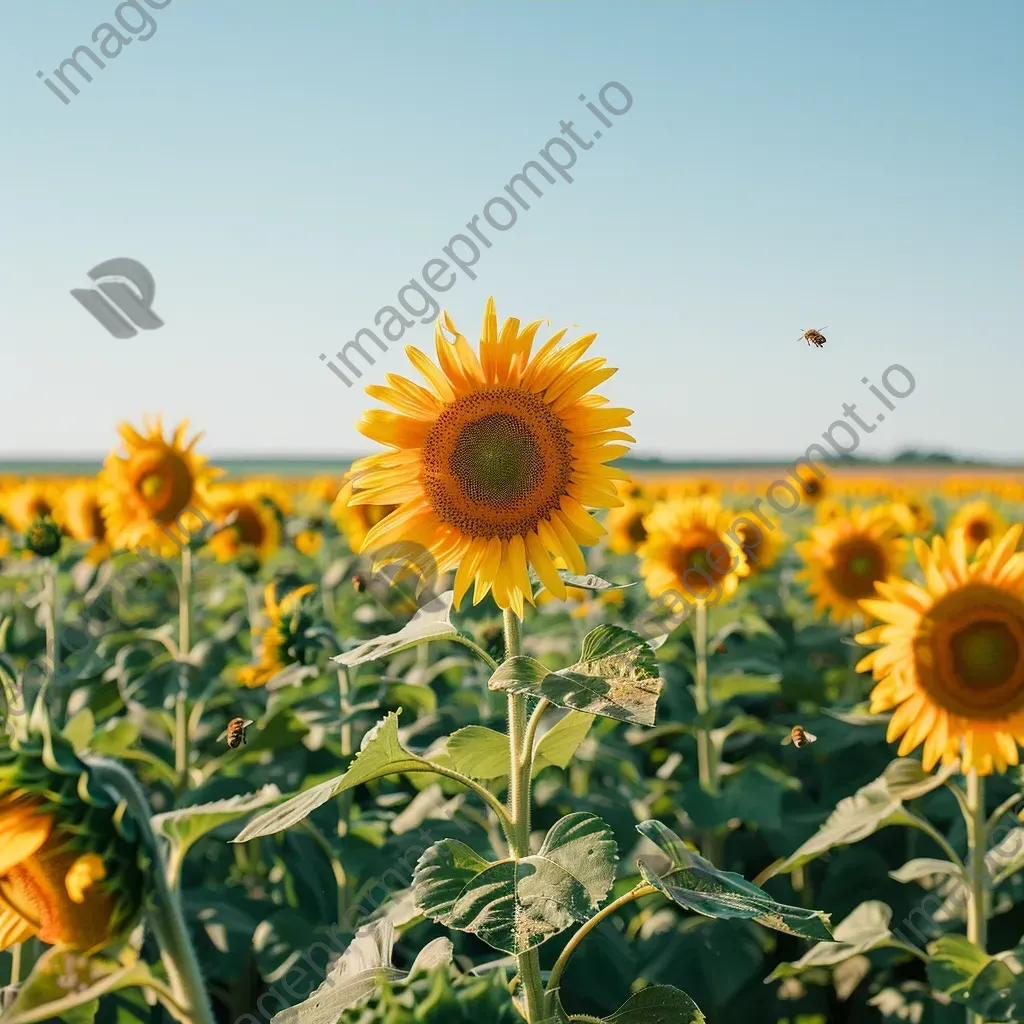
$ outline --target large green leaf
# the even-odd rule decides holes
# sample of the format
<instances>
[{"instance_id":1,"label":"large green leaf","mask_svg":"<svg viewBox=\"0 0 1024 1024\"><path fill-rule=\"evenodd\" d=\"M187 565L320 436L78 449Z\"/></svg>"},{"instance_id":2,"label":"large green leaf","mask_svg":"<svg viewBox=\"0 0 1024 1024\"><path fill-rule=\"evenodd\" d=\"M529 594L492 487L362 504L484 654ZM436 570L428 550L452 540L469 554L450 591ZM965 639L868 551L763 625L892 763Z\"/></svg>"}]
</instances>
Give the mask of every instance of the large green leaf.
<instances>
[{"instance_id":1,"label":"large green leaf","mask_svg":"<svg viewBox=\"0 0 1024 1024\"><path fill-rule=\"evenodd\" d=\"M654 725L657 702L662 686L657 659L651 646L638 634L618 626L601 625L585 636L580 661L567 668L553 672L532 658L520 656L506 660L492 676L489 683L491 689L542 697L556 705L639 725Z\"/></svg>"},{"instance_id":2,"label":"large green leaf","mask_svg":"<svg viewBox=\"0 0 1024 1024\"><path fill-rule=\"evenodd\" d=\"M567 768L579 747L587 735L596 716L573 710L566 714L542 737L537 745L533 770L535 775L546 767L553 766L563 769Z\"/></svg>"},{"instance_id":3,"label":"large green leaf","mask_svg":"<svg viewBox=\"0 0 1024 1024\"><path fill-rule=\"evenodd\" d=\"M463 843L442 839L423 854L414 873L413 892L417 908L428 917L448 927L475 934L492 946L515 956L535 947L574 923L588 919L597 908L613 884L617 857L615 841L608 826L594 815L580 811L564 817L552 827L537 855L488 863Z\"/></svg>"},{"instance_id":4,"label":"large green leaf","mask_svg":"<svg viewBox=\"0 0 1024 1024\"><path fill-rule=\"evenodd\" d=\"M44 953L19 991L15 1001L2 1016L3 1024L38 1024L58 1017L69 1024L92 1024L101 996L124 989L148 986L155 980L147 965L126 955L125 963L97 957L87 958L72 952L51 948Z\"/></svg>"},{"instance_id":5,"label":"large green leaf","mask_svg":"<svg viewBox=\"0 0 1024 1024\"><path fill-rule=\"evenodd\" d=\"M658 821L646 821L637 826L638 831L662 850L670 860L670 867L659 874L644 862L640 862L641 872L646 881L678 905L709 917L753 920L775 930L807 938L832 941L828 915L823 912L780 904L759 888L735 873L722 871L687 847L675 833Z\"/></svg>"},{"instance_id":6,"label":"large green leaf","mask_svg":"<svg viewBox=\"0 0 1024 1024\"><path fill-rule=\"evenodd\" d=\"M670 986L657 985L648 987L633 995L614 1013L604 1020L609 1024L704 1024L706 1018L691 998L684 992Z\"/></svg>"},{"instance_id":7,"label":"large green leaf","mask_svg":"<svg viewBox=\"0 0 1024 1024\"><path fill-rule=\"evenodd\" d=\"M1015 974L1001 959L988 955L963 936L945 935L929 945L930 960L927 967L928 978L933 987L953 1000L980 1014L986 1022L1019 1022L1024 1016L1024 976Z\"/></svg>"},{"instance_id":8,"label":"large green leaf","mask_svg":"<svg viewBox=\"0 0 1024 1024\"><path fill-rule=\"evenodd\" d=\"M396 936L394 924L385 918L360 931L328 973L323 983L304 1001L275 1015L269 1024L337 1024L340 1014L370 1001L384 982L392 985L410 981L418 975L436 967L451 964L453 949L451 941L443 937L434 940L422 949L408 972L395 968L392 959Z\"/></svg>"},{"instance_id":9,"label":"large green leaf","mask_svg":"<svg viewBox=\"0 0 1024 1024\"><path fill-rule=\"evenodd\" d=\"M434 599L418 611L404 628L395 633L377 637L332 659L343 666L352 667L389 656L426 642L454 638L460 635L450 620L453 597L453 592L449 591Z\"/></svg>"},{"instance_id":10,"label":"large green leaf","mask_svg":"<svg viewBox=\"0 0 1024 1024\"><path fill-rule=\"evenodd\" d=\"M233 842L240 843L282 831L296 824L335 796L349 789L385 775L429 767L429 762L404 750L398 738L398 712L389 714L365 735L360 750L345 773L330 779L294 796L278 806L260 815L246 826Z\"/></svg>"},{"instance_id":11,"label":"large green leaf","mask_svg":"<svg viewBox=\"0 0 1024 1024\"><path fill-rule=\"evenodd\" d=\"M456 770L475 779L488 780L508 775L510 770L510 749L508 736L483 726L471 725L457 731L448 739L446 746L447 753Z\"/></svg>"},{"instance_id":12,"label":"large green leaf","mask_svg":"<svg viewBox=\"0 0 1024 1024\"><path fill-rule=\"evenodd\" d=\"M169 868L173 874L191 846L199 839L210 831L281 799L281 795L276 785L270 784L256 792L209 803L184 807L154 816L151 823L156 833L165 837L170 845Z\"/></svg>"},{"instance_id":13,"label":"large green leaf","mask_svg":"<svg viewBox=\"0 0 1024 1024\"><path fill-rule=\"evenodd\" d=\"M890 763L881 776L852 795L841 800L819 831L764 877L792 871L834 848L855 843L873 834L881 828L897 825L919 827L920 821L904 808L903 801L917 798L943 785L946 779L959 768L955 763L933 774L925 773L916 760L901 758Z\"/></svg>"},{"instance_id":14,"label":"large green leaf","mask_svg":"<svg viewBox=\"0 0 1024 1024\"><path fill-rule=\"evenodd\" d=\"M930 858L916 858L907 862L895 871L890 872L890 876L895 880L904 883L937 877L962 876L963 872L959 866L949 861Z\"/></svg>"},{"instance_id":15,"label":"large green leaf","mask_svg":"<svg viewBox=\"0 0 1024 1024\"><path fill-rule=\"evenodd\" d=\"M889 928L893 910L886 904L879 901L867 901L857 906L834 930L834 941L817 943L795 962L781 964L765 979L766 983L798 974L809 968L831 966L873 950L889 947L907 948L905 944L894 938Z\"/></svg>"}]
</instances>

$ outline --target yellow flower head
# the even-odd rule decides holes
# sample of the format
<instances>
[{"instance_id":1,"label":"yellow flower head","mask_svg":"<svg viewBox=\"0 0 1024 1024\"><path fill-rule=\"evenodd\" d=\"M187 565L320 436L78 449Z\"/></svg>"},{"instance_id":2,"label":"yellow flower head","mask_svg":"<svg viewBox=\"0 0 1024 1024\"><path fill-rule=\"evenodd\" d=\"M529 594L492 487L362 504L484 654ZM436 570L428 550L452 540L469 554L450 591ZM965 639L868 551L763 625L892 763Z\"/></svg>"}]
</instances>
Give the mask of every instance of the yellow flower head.
<instances>
[{"instance_id":1,"label":"yellow flower head","mask_svg":"<svg viewBox=\"0 0 1024 1024\"><path fill-rule=\"evenodd\" d=\"M699 498L676 499L657 504L644 522L648 537L639 549L640 569L650 595L654 598L673 591L688 598L716 603L735 594L740 579L749 575L747 560L736 538L730 535L733 520L714 497L707 496Z\"/></svg>"},{"instance_id":2,"label":"yellow flower head","mask_svg":"<svg viewBox=\"0 0 1024 1024\"><path fill-rule=\"evenodd\" d=\"M204 491L214 473L205 464L205 458L192 451L200 436L185 444L186 420L179 425L170 441L164 440L162 422L158 417L153 424L146 424L146 435L141 435L125 422L118 429L127 450L126 456L110 453L100 476L103 508L111 542L115 547L132 549L146 547L159 554L172 555L180 550L173 540L175 535L182 537L197 529L201 521L185 510L191 507L204 516L210 514Z\"/></svg>"},{"instance_id":3,"label":"yellow flower head","mask_svg":"<svg viewBox=\"0 0 1024 1024\"><path fill-rule=\"evenodd\" d=\"M923 767L929 771L940 759L947 764L962 756L962 770L988 774L1018 763L1018 743L1024 742L1024 553L1014 552L1024 529L1019 523L999 538L983 542L971 562L965 533L956 531L949 542L934 536L930 547L921 537L914 540L914 549L924 577L924 586L899 578L877 585L878 598L862 601L864 611L883 623L856 636L859 643L883 645L863 658L856 668L872 672L876 684L871 695L871 712L894 710L886 736L890 743L902 736L898 754L902 757L923 743Z\"/></svg>"},{"instance_id":4,"label":"yellow flower head","mask_svg":"<svg viewBox=\"0 0 1024 1024\"><path fill-rule=\"evenodd\" d=\"M729 517L733 520L730 529L739 538L739 544L751 577L768 569L774 565L785 548L787 539L778 524L761 512L756 520L747 515L738 513ZM760 517L769 518L770 526L766 525Z\"/></svg>"},{"instance_id":5,"label":"yellow flower head","mask_svg":"<svg viewBox=\"0 0 1024 1024\"><path fill-rule=\"evenodd\" d=\"M353 504L394 505L398 508L368 532L361 550L377 552L378 565L388 560L387 546L399 541L416 544L430 554L440 574L458 565L454 586L456 608L473 583L475 604L491 591L498 606L522 614L524 601L532 601L529 564L554 596L564 598L565 588L552 560L561 557L575 574L587 571L580 546L595 543L606 531L586 510L621 505L613 482L624 474L604 465L629 451L621 442L634 440L620 429L629 425L630 410L610 406L591 391L615 373L603 358L581 359L597 335L590 334L559 348L566 331L559 331L534 353L532 344L542 321L523 326L514 317L499 325L492 298L486 307L478 356L445 311L436 326L437 365L411 345L406 352L428 386L389 374L387 386L369 386L366 391L397 411L368 411L358 429L390 450L355 463Z\"/></svg>"},{"instance_id":6,"label":"yellow flower head","mask_svg":"<svg viewBox=\"0 0 1024 1024\"><path fill-rule=\"evenodd\" d=\"M263 500L261 491L248 483L212 489L209 494L209 504L216 524L224 523L231 515L236 516L231 525L214 534L208 545L219 562L233 561L244 554L253 554L263 561L270 557L279 546L281 531L279 522L271 507Z\"/></svg>"},{"instance_id":7,"label":"yellow flower head","mask_svg":"<svg viewBox=\"0 0 1024 1024\"><path fill-rule=\"evenodd\" d=\"M265 628L254 630L257 660L255 664L244 666L238 670L239 681L249 689L266 685L272 678L290 664L305 662L309 650L305 645L303 635L310 622L302 613L301 604L304 597L316 589L313 585L305 585L291 591L279 600L277 596L277 585L272 582L264 590L265 613L269 623Z\"/></svg>"},{"instance_id":8,"label":"yellow flower head","mask_svg":"<svg viewBox=\"0 0 1024 1024\"><path fill-rule=\"evenodd\" d=\"M338 528L345 536L352 550L358 552L371 528L375 526L398 508L397 505L352 504L353 488L351 478L347 475L333 502L331 509L331 514Z\"/></svg>"},{"instance_id":9,"label":"yellow flower head","mask_svg":"<svg viewBox=\"0 0 1024 1024\"><path fill-rule=\"evenodd\" d=\"M611 509L606 520L606 524L609 534L608 547L617 554L633 554L647 538L647 532L644 526L644 520L651 510L651 503L641 497L626 497L621 507Z\"/></svg>"},{"instance_id":10,"label":"yellow flower head","mask_svg":"<svg viewBox=\"0 0 1024 1024\"><path fill-rule=\"evenodd\" d=\"M992 539L1005 533L1006 523L1002 516L986 500L975 500L963 504L949 521L946 531L946 543L951 543L954 535L961 530L964 534L968 554L973 554L983 541Z\"/></svg>"},{"instance_id":11,"label":"yellow flower head","mask_svg":"<svg viewBox=\"0 0 1024 1024\"><path fill-rule=\"evenodd\" d=\"M30 480L5 492L2 496L2 503L0 509L7 520L16 531L23 533L38 519L53 515L59 503L59 490L49 481L34 481Z\"/></svg>"},{"instance_id":12,"label":"yellow flower head","mask_svg":"<svg viewBox=\"0 0 1024 1024\"><path fill-rule=\"evenodd\" d=\"M828 610L836 622L854 621L861 612L859 601L875 593L875 584L898 572L906 555L907 542L897 537L892 518L878 518L855 507L848 516L812 528L808 540L793 545L807 566L795 578L809 582L808 590L815 598L815 609L819 614Z\"/></svg>"}]
</instances>

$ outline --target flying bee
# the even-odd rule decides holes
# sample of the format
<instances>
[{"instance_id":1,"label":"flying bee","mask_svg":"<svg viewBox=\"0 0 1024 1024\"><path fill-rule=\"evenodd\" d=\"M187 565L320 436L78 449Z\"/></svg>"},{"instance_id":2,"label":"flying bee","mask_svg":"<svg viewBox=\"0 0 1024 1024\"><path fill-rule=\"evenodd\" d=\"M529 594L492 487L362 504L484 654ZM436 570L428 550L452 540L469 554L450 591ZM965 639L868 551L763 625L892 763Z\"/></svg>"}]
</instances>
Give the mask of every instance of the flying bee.
<instances>
[{"instance_id":1,"label":"flying bee","mask_svg":"<svg viewBox=\"0 0 1024 1024\"><path fill-rule=\"evenodd\" d=\"M255 723L251 720L247 720L241 717L235 717L228 724L227 730L222 734L221 739L226 738L228 748L234 749L247 743L247 729Z\"/></svg>"},{"instance_id":2,"label":"flying bee","mask_svg":"<svg viewBox=\"0 0 1024 1024\"><path fill-rule=\"evenodd\" d=\"M358 593L362 593L366 591L367 585L367 581L366 577L360 574L356 574L351 577L351 582L354 590Z\"/></svg>"},{"instance_id":3,"label":"flying bee","mask_svg":"<svg viewBox=\"0 0 1024 1024\"><path fill-rule=\"evenodd\" d=\"M800 748L810 743L816 742L817 736L808 732L801 725L795 725L790 732L782 741L782 745L787 745L791 742L796 748Z\"/></svg>"},{"instance_id":4,"label":"flying bee","mask_svg":"<svg viewBox=\"0 0 1024 1024\"><path fill-rule=\"evenodd\" d=\"M826 344L826 339L822 332L816 329L808 329L800 336L806 341L808 345L813 345L820 348ZM826 327L821 330L827 329L827 325Z\"/></svg>"}]
</instances>

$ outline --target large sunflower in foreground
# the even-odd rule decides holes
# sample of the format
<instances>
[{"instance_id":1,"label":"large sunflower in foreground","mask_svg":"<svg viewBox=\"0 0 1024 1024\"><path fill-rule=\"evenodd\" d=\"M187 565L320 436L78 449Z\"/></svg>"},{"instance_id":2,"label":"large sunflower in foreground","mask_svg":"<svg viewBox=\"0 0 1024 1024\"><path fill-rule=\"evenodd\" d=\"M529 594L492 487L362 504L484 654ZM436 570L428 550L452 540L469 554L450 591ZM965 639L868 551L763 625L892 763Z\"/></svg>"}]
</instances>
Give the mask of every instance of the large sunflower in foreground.
<instances>
[{"instance_id":1,"label":"large sunflower in foreground","mask_svg":"<svg viewBox=\"0 0 1024 1024\"><path fill-rule=\"evenodd\" d=\"M648 537L637 552L641 561L640 570L651 597L673 592L712 603L731 597L737 590L739 579L750 573L746 557L736 540L728 534L734 520L712 496L698 498L677 499L657 504L644 521Z\"/></svg>"},{"instance_id":2,"label":"large sunflower in foreground","mask_svg":"<svg viewBox=\"0 0 1024 1024\"><path fill-rule=\"evenodd\" d=\"M361 551L375 551L381 563L390 559L385 546L400 542L422 546L440 574L458 565L453 591L456 608L472 583L476 604L490 591L499 606L522 616L524 600L532 602L529 564L554 597L564 599L566 591L553 560L561 557L575 574L587 571L579 545L594 544L605 530L585 509L618 507L614 481L624 474L605 465L629 450L620 442L634 439L619 429L628 425L631 410L613 407L590 391L615 373L603 358L581 359L597 335L588 334L560 348L566 330L559 331L532 354L533 342L542 321L523 326L511 317L499 328L493 298L486 305L479 357L445 312L436 325L436 353L440 367L411 345L405 350L428 387L389 373L387 386L367 386L367 393L398 411L373 410L365 414L358 429L390 450L361 460L352 467L354 505L396 504L397 509L368 531Z\"/></svg>"},{"instance_id":3,"label":"large sunflower in foreground","mask_svg":"<svg viewBox=\"0 0 1024 1024\"><path fill-rule=\"evenodd\" d=\"M164 439L162 421L158 417L154 423L145 425L146 434L140 434L127 423L120 424L118 431L126 447L126 456L110 453L100 475L103 509L111 542L115 547L133 549L144 546L162 555L174 555L181 549L172 539L176 535L183 541L187 533L199 529L200 523L195 514L181 514L191 506L205 516L210 512L205 499L205 488L214 473L193 449L201 434L186 443L187 420L180 424L169 441ZM179 515L182 519L180 528L176 525Z\"/></svg>"},{"instance_id":4,"label":"large sunflower in foreground","mask_svg":"<svg viewBox=\"0 0 1024 1024\"><path fill-rule=\"evenodd\" d=\"M1001 515L985 500L976 500L963 504L951 518L946 529L946 539L948 544L958 531L963 531L968 554L972 554L985 541L1004 534L1007 524Z\"/></svg>"},{"instance_id":5,"label":"large sunflower in foreground","mask_svg":"<svg viewBox=\"0 0 1024 1024\"><path fill-rule=\"evenodd\" d=\"M860 600L874 595L876 583L898 573L907 552L907 542L898 537L898 527L889 517L882 518L855 507L849 515L812 528L808 540L793 545L806 564L795 579L807 581L809 593L815 597L815 611L820 614L829 609L836 622L850 622L861 613Z\"/></svg>"},{"instance_id":6,"label":"large sunflower in foreground","mask_svg":"<svg viewBox=\"0 0 1024 1024\"><path fill-rule=\"evenodd\" d=\"M894 710L886 735L889 742L903 736L897 753L902 757L923 743L923 767L929 771L940 759L947 764L962 756L962 770L988 774L1018 763L1017 743L1024 742L1024 553L1014 553L1024 527L1017 523L995 543L985 542L970 562L964 532L955 533L949 543L935 536L930 547L918 537L914 549L924 575L924 587L899 578L877 586L881 599L864 600L864 610L884 623L856 636L859 643L883 645L860 660L858 671L871 671L877 683L871 694L871 712Z\"/></svg>"}]
</instances>

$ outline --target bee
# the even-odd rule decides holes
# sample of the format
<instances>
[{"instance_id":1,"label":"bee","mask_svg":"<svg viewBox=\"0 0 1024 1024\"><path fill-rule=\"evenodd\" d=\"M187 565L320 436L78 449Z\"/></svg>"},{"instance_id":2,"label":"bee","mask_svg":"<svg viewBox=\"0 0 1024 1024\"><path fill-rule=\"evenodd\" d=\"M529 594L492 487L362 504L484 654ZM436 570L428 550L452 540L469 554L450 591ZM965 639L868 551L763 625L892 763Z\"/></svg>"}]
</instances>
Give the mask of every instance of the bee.
<instances>
[{"instance_id":1,"label":"bee","mask_svg":"<svg viewBox=\"0 0 1024 1024\"><path fill-rule=\"evenodd\" d=\"M801 725L795 725L790 732L782 741L782 745L787 745L791 742L796 748L800 748L810 743L816 742L817 736L808 732Z\"/></svg>"},{"instance_id":2,"label":"bee","mask_svg":"<svg viewBox=\"0 0 1024 1024\"><path fill-rule=\"evenodd\" d=\"M826 339L822 333L816 329L808 329L800 336L806 341L808 345L813 345L820 348L826 344ZM821 330L827 329L827 325L826 327Z\"/></svg>"},{"instance_id":3,"label":"bee","mask_svg":"<svg viewBox=\"0 0 1024 1024\"><path fill-rule=\"evenodd\" d=\"M226 737L227 745L231 750L247 743L247 729L255 723L240 717L235 717L229 723L226 732L222 734L222 738Z\"/></svg>"},{"instance_id":4,"label":"bee","mask_svg":"<svg viewBox=\"0 0 1024 1024\"><path fill-rule=\"evenodd\" d=\"M366 577L360 574L356 574L351 577L351 582L354 590L358 593L362 593L366 591L367 587L367 581Z\"/></svg>"}]
</instances>

